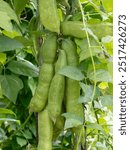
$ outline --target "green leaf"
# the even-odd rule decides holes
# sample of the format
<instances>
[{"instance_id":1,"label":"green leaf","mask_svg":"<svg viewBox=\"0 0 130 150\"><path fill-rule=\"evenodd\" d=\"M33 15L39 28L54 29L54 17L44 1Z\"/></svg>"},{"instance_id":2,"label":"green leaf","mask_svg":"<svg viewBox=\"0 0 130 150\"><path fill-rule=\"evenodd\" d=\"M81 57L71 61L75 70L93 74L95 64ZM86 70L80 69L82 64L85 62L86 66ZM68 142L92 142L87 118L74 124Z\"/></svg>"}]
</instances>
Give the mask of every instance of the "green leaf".
<instances>
[{"instance_id":1,"label":"green leaf","mask_svg":"<svg viewBox=\"0 0 130 150\"><path fill-rule=\"evenodd\" d=\"M21 11L22 12L26 5L29 0L14 0L14 5L15 11L17 15L20 15Z\"/></svg>"},{"instance_id":2,"label":"green leaf","mask_svg":"<svg viewBox=\"0 0 130 150\"><path fill-rule=\"evenodd\" d=\"M15 122L19 124L20 126L20 121L15 119L9 118L0 118L0 121L5 122L5 121L10 122Z\"/></svg>"},{"instance_id":3,"label":"green leaf","mask_svg":"<svg viewBox=\"0 0 130 150\"><path fill-rule=\"evenodd\" d=\"M103 69L98 69L98 71L97 69L95 74L94 76L94 72L90 72L88 75L88 78L91 80L95 81L95 80L98 82L111 82L112 84L112 77L108 71ZM96 79L95 78L96 76Z\"/></svg>"},{"instance_id":4,"label":"green leaf","mask_svg":"<svg viewBox=\"0 0 130 150\"><path fill-rule=\"evenodd\" d=\"M7 114L16 115L12 110L3 108L0 108L0 114Z\"/></svg>"},{"instance_id":5,"label":"green leaf","mask_svg":"<svg viewBox=\"0 0 130 150\"><path fill-rule=\"evenodd\" d=\"M23 48L24 47L23 44L18 41L14 39L12 39L8 37L0 35L0 52L11 51L17 49Z\"/></svg>"},{"instance_id":6,"label":"green leaf","mask_svg":"<svg viewBox=\"0 0 130 150\"><path fill-rule=\"evenodd\" d=\"M25 133L23 133L25 138L27 139L31 139L32 138L32 134L31 133L28 129L23 132Z\"/></svg>"},{"instance_id":7,"label":"green leaf","mask_svg":"<svg viewBox=\"0 0 130 150\"><path fill-rule=\"evenodd\" d=\"M83 91L83 95L79 97L78 101L80 102L78 103L87 103L91 101L92 99L93 92L94 88L92 85L85 84L81 82L80 81L80 86ZM96 87L95 96L94 94L94 99L96 99L100 94L98 89Z\"/></svg>"},{"instance_id":8,"label":"green leaf","mask_svg":"<svg viewBox=\"0 0 130 150\"><path fill-rule=\"evenodd\" d=\"M26 145L27 144L27 140L21 137L17 137L16 139L18 144L22 147Z\"/></svg>"},{"instance_id":9,"label":"green leaf","mask_svg":"<svg viewBox=\"0 0 130 150\"><path fill-rule=\"evenodd\" d=\"M23 83L21 79L16 76L12 75L1 75L0 78L1 84L3 95L5 95L8 99L14 103L16 102L16 100L18 93L23 87Z\"/></svg>"},{"instance_id":10,"label":"green leaf","mask_svg":"<svg viewBox=\"0 0 130 150\"><path fill-rule=\"evenodd\" d=\"M32 44L31 40L28 39L24 37L20 36L15 36L15 38L14 39L18 41L24 45L25 47L30 46L32 46Z\"/></svg>"},{"instance_id":11,"label":"green leaf","mask_svg":"<svg viewBox=\"0 0 130 150\"><path fill-rule=\"evenodd\" d=\"M89 47L91 51L92 52L92 56L94 56L102 51L102 49L98 42L93 38L91 37L89 37L90 43L90 48L88 44L88 43L87 39L75 39L76 44L77 44L80 49L79 58L80 56L80 62L86 59L91 56L90 54Z\"/></svg>"},{"instance_id":12,"label":"green leaf","mask_svg":"<svg viewBox=\"0 0 130 150\"><path fill-rule=\"evenodd\" d=\"M16 74L27 76L36 77L38 77L39 73L39 69L34 65L30 62L26 60L21 60L23 61L11 61L7 67L9 70Z\"/></svg>"},{"instance_id":13,"label":"green leaf","mask_svg":"<svg viewBox=\"0 0 130 150\"><path fill-rule=\"evenodd\" d=\"M3 64L6 62L6 54L4 53L0 53L0 63Z\"/></svg>"},{"instance_id":14,"label":"green leaf","mask_svg":"<svg viewBox=\"0 0 130 150\"><path fill-rule=\"evenodd\" d=\"M0 26L3 30L4 29L8 31L12 31L13 30L13 26L11 22L10 18L6 12L4 12L0 11L0 17L1 15L0 22Z\"/></svg>"},{"instance_id":15,"label":"green leaf","mask_svg":"<svg viewBox=\"0 0 130 150\"><path fill-rule=\"evenodd\" d=\"M91 85L85 85L84 83L80 83L80 85L84 93L84 96L80 96L79 100L77 100L81 103L86 103L90 102L92 98L93 88Z\"/></svg>"},{"instance_id":16,"label":"green leaf","mask_svg":"<svg viewBox=\"0 0 130 150\"><path fill-rule=\"evenodd\" d=\"M33 79L35 78L29 77L28 80L28 85L30 88L33 96L35 94L35 90L37 86L37 82Z\"/></svg>"},{"instance_id":17,"label":"green leaf","mask_svg":"<svg viewBox=\"0 0 130 150\"><path fill-rule=\"evenodd\" d=\"M102 40L101 40L104 47L107 53L111 56L113 56L113 37L111 36L105 36L107 37L103 37Z\"/></svg>"},{"instance_id":18,"label":"green leaf","mask_svg":"<svg viewBox=\"0 0 130 150\"><path fill-rule=\"evenodd\" d=\"M88 27L92 30L93 34L95 34L99 39L103 39L101 38L104 37L108 35L112 36L113 34L113 27L112 23L104 22L100 22L102 23L88 24Z\"/></svg>"},{"instance_id":19,"label":"green leaf","mask_svg":"<svg viewBox=\"0 0 130 150\"><path fill-rule=\"evenodd\" d=\"M108 12L112 12L113 10L113 0L109 0L109 4L107 0L102 0L102 3L105 8L107 11Z\"/></svg>"},{"instance_id":20,"label":"green leaf","mask_svg":"<svg viewBox=\"0 0 130 150\"><path fill-rule=\"evenodd\" d=\"M19 23L19 22L16 14L13 9L12 9L8 3L2 0L0 0L0 10L1 12L5 12L10 18L10 20L13 20L17 22L18 25Z\"/></svg>"},{"instance_id":21,"label":"green leaf","mask_svg":"<svg viewBox=\"0 0 130 150\"><path fill-rule=\"evenodd\" d=\"M108 83L106 82L102 82L97 86L102 90L104 90L108 88Z\"/></svg>"},{"instance_id":22,"label":"green leaf","mask_svg":"<svg viewBox=\"0 0 130 150\"><path fill-rule=\"evenodd\" d=\"M106 137L106 134L101 125L99 124L93 123L89 123L88 125L87 123L87 128L90 129L95 129L101 131Z\"/></svg>"},{"instance_id":23,"label":"green leaf","mask_svg":"<svg viewBox=\"0 0 130 150\"><path fill-rule=\"evenodd\" d=\"M83 119L75 114L71 113L65 113L61 115L64 116L66 119L64 128L66 129L76 127L83 124Z\"/></svg>"},{"instance_id":24,"label":"green leaf","mask_svg":"<svg viewBox=\"0 0 130 150\"><path fill-rule=\"evenodd\" d=\"M104 107L106 106L109 107L107 106L112 106L113 104L113 96L111 95L103 95L105 96L100 96L99 98L101 102L101 103Z\"/></svg>"},{"instance_id":25,"label":"green leaf","mask_svg":"<svg viewBox=\"0 0 130 150\"><path fill-rule=\"evenodd\" d=\"M108 70L111 76L113 76L113 62L110 62L107 64Z\"/></svg>"},{"instance_id":26,"label":"green leaf","mask_svg":"<svg viewBox=\"0 0 130 150\"><path fill-rule=\"evenodd\" d=\"M72 79L77 80L79 81L84 79L84 75L82 73L78 68L71 66L67 66L63 67L62 69L60 69L58 73L62 75L67 76L67 77Z\"/></svg>"}]
</instances>

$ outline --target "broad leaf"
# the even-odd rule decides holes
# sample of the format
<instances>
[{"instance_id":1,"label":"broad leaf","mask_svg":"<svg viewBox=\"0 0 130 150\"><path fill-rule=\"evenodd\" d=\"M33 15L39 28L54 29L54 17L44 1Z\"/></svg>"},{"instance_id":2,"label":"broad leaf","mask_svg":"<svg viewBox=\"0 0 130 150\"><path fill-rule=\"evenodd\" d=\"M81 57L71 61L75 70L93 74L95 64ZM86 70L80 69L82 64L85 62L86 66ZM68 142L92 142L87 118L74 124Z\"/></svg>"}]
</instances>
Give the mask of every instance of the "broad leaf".
<instances>
[{"instance_id":1,"label":"broad leaf","mask_svg":"<svg viewBox=\"0 0 130 150\"><path fill-rule=\"evenodd\" d=\"M0 22L0 26L3 30L4 29L8 31L12 31L13 29L13 27L10 19L7 13L5 12L0 11L0 17L1 15Z\"/></svg>"},{"instance_id":2,"label":"broad leaf","mask_svg":"<svg viewBox=\"0 0 130 150\"><path fill-rule=\"evenodd\" d=\"M15 12L18 14L16 15L20 15L21 11L22 12L26 5L29 0L14 0L14 4Z\"/></svg>"},{"instance_id":3,"label":"broad leaf","mask_svg":"<svg viewBox=\"0 0 130 150\"><path fill-rule=\"evenodd\" d=\"M83 83L80 83L80 87L81 87L83 91L83 95L79 97L78 101L81 103L87 103L91 101L92 99L93 92L94 88L92 85L88 85ZM99 89L98 91L97 87L94 95L94 99L96 99L100 94Z\"/></svg>"},{"instance_id":4,"label":"broad leaf","mask_svg":"<svg viewBox=\"0 0 130 150\"><path fill-rule=\"evenodd\" d=\"M102 40L103 45L107 52L110 56L113 56L113 37L111 36L105 36L107 37L103 37Z\"/></svg>"},{"instance_id":5,"label":"broad leaf","mask_svg":"<svg viewBox=\"0 0 130 150\"><path fill-rule=\"evenodd\" d=\"M65 66L67 67L63 67L63 68L59 70L59 74L61 74L68 77L69 78L76 80L78 80L79 81L84 79L84 75L82 73L78 68L71 66Z\"/></svg>"},{"instance_id":6,"label":"broad leaf","mask_svg":"<svg viewBox=\"0 0 130 150\"><path fill-rule=\"evenodd\" d=\"M17 137L16 139L18 144L22 147L26 145L27 144L27 140L21 137Z\"/></svg>"},{"instance_id":7,"label":"broad leaf","mask_svg":"<svg viewBox=\"0 0 130 150\"><path fill-rule=\"evenodd\" d=\"M11 101L14 103L16 102L16 100L18 93L23 87L23 83L21 79L16 76L12 75L2 75L0 76L1 82L2 91L3 95L4 95Z\"/></svg>"},{"instance_id":8,"label":"broad leaf","mask_svg":"<svg viewBox=\"0 0 130 150\"><path fill-rule=\"evenodd\" d=\"M106 137L106 134L101 125L99 124L94 123L90 123L88 124L87 125L88 130L89 129L93 129L94 130L95 129L101 131Z\"/></svg>"},{"instance_id":9,"label":"broad leaf","mask_svg":"<svg viewBox=\"0 0 130 150\"><path fill-rule=\"evenodd\" d=\"M98 82L112 82L112 77L108 71L103 69L98 69L98 71L97 69L95 74L94 76L94 72L89 73L88 76L89 79L95 81L96 80Z\"/></svg>"},{"instance_id":10,"label":"broad leaf","mask_svg":"<svg viewBox=\"0 0 130 150\"><path fill-rule=\"evenodd\" d=\"M113 25L111 23L101 22L102 23L88 24L90 30L91 29L93 33L94 34L100 39L108 35L112 36L113 34Z\"/></svg>"},{"instance_id":11,"label":"broad leaf","mask_svg":"<svg viewBox=\"0 0 130 150\"><path fill-rule=\"evenodd\" d=\"M28 130L25 130L23 134L26 139L31 139L32 137L32 132L31 134L30 130L26 129Z\"/></svg>"},{"instance_id":12,"label":"broad leaf","mask_svg":"<svg viewBox=\"0 0 130 150\"><path fill-rule=\"evenodd\" d=\"M77 114L69 113L65 113L61 115L64 116L66 119L64 128L66 129L76 127L83 124L83 122L82 118L76 115Z\"/></svg>"},{"instance_id":13,"label":"broad leaf","mask_svg":"<svg viewBox=\"0 0 130 150\"><path fill-rule=\"evenodd\" d=\"M14 11L7 2L6 2L2 0L0 0L0 10L1 12L5 12L10 18L10 20L13 20L17 22L18 25L19 23L17 16Z\"/></svg>"},{"instance_id":14,"label":"broad leaf","mask_svg":"<svg viewBox=\"0 0 130 150\"><path fill-rule=\"evenodd\" d=\"M109 4L107 0L102 0L103 6L106 8L104 9L108 11L106 12L112 12L113 10L113 0L109 0Z\"/></svg>"},{"instance_id":15,"label":"broad leaf","mask_svg":"<svg viewBox=\"0 0 130 150\"><path fill-rule=\"evenodd\" d=\"M7 68L11 71L16 74L27 76L36 77L39 75L39 69L34 65L30 62L25 60L21 61L11 61L9 64Z\"/></svg>"},{"instance_id":16,"label":"broad leaf","mask_svg":"<svg viewBox=\"0 0 130 150\"><path fill-rule=\"evenodd\" d=\"M79 58L80 56L80 62L86 59L91 56L90 53L90 49L93 57L94 56L102 51L101 47L97 41L96 41L91 37L89 37L90 47L89 47L87 39L75 39L76 44L77 44L80 49Z\"/></svg>"},{"instance_id":17,"label":"broad leaf","mask_svg":"<svg viewBox=\"0 0 130 150\"><path fill-rule=\"evenodd\" d=\"M113 104L113 96L111 95L103 95L105 96L100 96L99 98L101 102L104 107L106 106L109 107L107 106L112 106Z\"/></svg>"},{"instance_id":18,"label":"broad leaf","mask_svg":"<svg viewBox=\"0 0 130 150\"><path fill-rule=\"evenodd\" d=\"M24 47L23 44L18 41L14 39L12 39L8 37L0 35L0 52L11 51L17 49L23 48Z\"/></svg>"}]
</instances>

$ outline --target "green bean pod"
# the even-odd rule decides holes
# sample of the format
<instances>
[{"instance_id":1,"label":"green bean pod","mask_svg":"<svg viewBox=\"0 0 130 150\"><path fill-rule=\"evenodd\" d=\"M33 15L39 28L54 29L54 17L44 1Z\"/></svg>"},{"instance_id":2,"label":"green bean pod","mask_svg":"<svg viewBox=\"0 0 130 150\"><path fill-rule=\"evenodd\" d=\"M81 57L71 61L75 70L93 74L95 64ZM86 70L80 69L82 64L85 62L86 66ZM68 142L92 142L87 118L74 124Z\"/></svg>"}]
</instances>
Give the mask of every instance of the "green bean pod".
<instances>
[{"instance_id":1,"label":"green bean pod","mask_svg":"<svg viewBox=\"0 0 130 150\"><path fill-rule=\"evenodd\" d=\"M41 51L40 49L41 53L41 54L43 61L43 63L54 63L56 55L57 47L57 35L56 34L52 34L52 33L48 35L47 36L43 43L41 47Z\"/></svg>"},{"instance_id":2,"label":"green bean pod","mask_svg":"<svg viewBox=\"0 0 130 150\"><path fill-rule=\"evenodd\" d=\"M56 32L59 33L60 31L60 20L58 15L57 8L56 0L39 0L39 6L38 4L39 8L40 20L43 25L44 26L46 26L44 27L52 32Z\"/></svg>"},{"instance_id":3,"label":"green bean pod","mask_svg":"<svg viewBox=\"0 0 130 150\"><path fill-rule=\"evenodd\" d=\"M35 91L35 93L31 100L29 107L30 108L30 112L40 112L45 107L47 102L49 89L51 81L53 77L54 72L54 68L52 64L43 64L41 67L39 75L39 78L37 87Z\"/></svg>"},{"instance_id":4,"label":"green bean pod","mask_svg":"<svg viewBox=\"0 0 130 150\"><path fill-rule=\"evenodd\" d=\"M52 120L55 122L57 118L61 113L62 109L62 104L64 96L65 84L65 77L62 75L61 75L57 72L56 73L53 78L50 86L48 98L48 106L49 114ZM59 70L63 67L67 65L67 63L65 51L61 50L60 51L59 55L56 65L56 69L57 71Z\"/></svg>"},{"instance_id":5,"label":"green bean pod","mask_svg":"<svg viewBox=\"0 0 130 150\"><path fill-rule=\"evenodd\" d=\"M84 112L83 105L80 103L78 103L78 100L80 96L80 86L78 81L68 78L66 78L66 83L65 94L65 98L66 110L68 113L72 113L76 115L77 116L79 116L83 121L84 119ZM77 66L78 64L78 56L76 47L74 42L68 39L64 39L66 40L63 40L62 45L62 49L65 50L67 57L67 59L68 65L73 66ZM75 133L80 133L81 129L80 131L78 131L80 127L80 126L76 128Z\"/></svg>"},{"instance_id":6,"label":"green bean pod","mask_svg":"<svg viewBox=\"0 0 130 150\"><path fill-rule=\"evenodd\" d=\"M87 27L85 30L83 23L84 22L78 21L65 21L61 23L61 31L63 35L76 37L77 38L86 38L87 36L85 31L86 29L89 34L90 34L89 30L90 31L94 34L100 39L103 37L108 36L106 35L111 35L112 37L113 31L113 27L111 23L102 22L93 24L89 23L86 24L86 28Z\"/></svg>"},{"instance_id":7,"label":"green bean pod","mask_svg":"<svg viewBox=\"0 0 130 150\"><path fill-rule=\"evenodd\" d=\"M38 118L38 136L39 140L37 150L52 150L52 145L53 129L53 125L51 120L49 116L49 114L47 108L46 109L39 113Z\"/></svg>"}]
</instances>

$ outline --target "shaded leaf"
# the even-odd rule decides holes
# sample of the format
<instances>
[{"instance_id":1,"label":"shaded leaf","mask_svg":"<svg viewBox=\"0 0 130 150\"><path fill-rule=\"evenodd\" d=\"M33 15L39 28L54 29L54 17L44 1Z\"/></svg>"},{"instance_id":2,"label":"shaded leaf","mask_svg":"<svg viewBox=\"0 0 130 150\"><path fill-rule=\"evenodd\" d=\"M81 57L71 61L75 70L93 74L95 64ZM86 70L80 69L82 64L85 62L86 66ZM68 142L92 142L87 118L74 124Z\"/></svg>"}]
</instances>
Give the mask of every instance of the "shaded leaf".
<instances>
[{"instance_id":1,"label":"shaded leaf","mask_svg":"<svg viewBox=\"0 0 130 150\"><path fill-rule=\"evenodd\" d=\"M20 15L21 11L22 12L26 5L29 0L14 0L14 6L16 14Z\"/></svg>"},{"instance_id":2,"label":"shaded leaf","mask_svg":"<svg viewBox=\"0 0 130 150\"><path fill-rule=\"evenodd\" d=\"M35 94L35 90L37 86L37 82L33 79L35 78L29 77L28 80L28 85L30 88L33 96Z\"/></svg>"},{"instance_id":3,"label":"shaded leaf","mask_svg":"<svg viewBox=\"0 0 130 150\"><path fill-rule=\"evenodd\" d=\"M84 84L85 83L80 83L80 87L81 87L83 91L83 95L79 97L78 101L81 103L87 103L91 101L92 99L93 92L94 88L92 85ZM94 94L94 99L96 99L100 94L98 89L96 87L95 96Z\"/></svg>"},{"instance_id":4,"label":"shaded leaf","mask_svg":"<svg viewBox=\"0 0 130 150\"><path fill-rule=\"evenodd\" d=\"M0 77L1 81L1 85L3 94L4 95L11 101L14 103L16 102L16 100L18 93L23 87L23 83L21 79L16 76L12 75L1 75Z\"/></svg>"},{"instance_id":5,"label":"shaded leaf","mask_svg":"<svg viewBox=\"0 0 130 150\"><path fill-rule=\"evenodd\" d=\"M27 140L21 137L17 137L16 139L18 144L22 147L26 145L27 144Z\"/></svg>"},{"instance_id":6,"label":"shaded leaf","mask_svg":"<svg viewBox=\"0 0 130 150\"><path fill-rule=\"evenodd\" d=\"M28 129L23 132L25 133L23 133L25 138L27 139L31 139L32 138L32 134L31 133Z\"/></svg>"},{"instance_id":7,"label":"shaded leaf","mask_svg":"<svg viewBox=\"0 0 130 150\"><path fill-rule=\"evenodd\" d=\"M71 113L65 113L61 115L64 116L66 119L64 128L66 129L76 127L83 124L83 119L75 114Z\"/></svg>"},{"instance_id":8,"label":"shaded leaf","mask_svg":"<svg viewBox=\"0 0 130 150\"><path fill-rule=\"evenodd\" d=\"M85 103L90 102L92 98L93 88L91 85L83 84L85 83L80 83L80 85L84 93L84 96L80 96L79 100L77 100L81 103Z\"/></svg>"},{"instance_id":9,"label":"shaded leaf","mask_svg":"<svg viewBox=\"0 0 130 150\"><path fill-rule=\"evenodd\" d=\"M39 75L39 69L34 65L30 62L26 60L21 60L23 61L11 61L7 67L8 69L14 73L21 75L27 76L36 77Z\"/></svg>"},{"instance_id":10,"label":"shaded leaf","mask_svg":"<svg viewBox=\"0 0 130 150\"><path fill-rule=\"evenodd\" d=\"M24 47L23 44L18 41L14 39L8 38L10 37L2 36L1 34L0 39L0 52L11 51L12 50L19 49Z\"/></svg>"},{"instance_id":11,"label":"shaded leaf","mask_svg":"<svg viewBox=\"0 0 130 150\"><path fill-rule=\"evenodd\" d=\"M62 69L60 69L58 73L68 77L69 78L76 80L79 80L77 81L82 80L84 79L84 75L82 73L78 68L71 66L67 66L63 67Z\"/></svg>"},{"instance_id":12,"label":"shaded leaf","mask_svg":"<svg viewBox=\"0 0 130 150\"><path fill-rule=\"evenodd\" d=\"M112 106L113 104L113 96L111 95L103 95L105 96L100 96L99 98L103 106Z\"/></svg>"}]
</instances>

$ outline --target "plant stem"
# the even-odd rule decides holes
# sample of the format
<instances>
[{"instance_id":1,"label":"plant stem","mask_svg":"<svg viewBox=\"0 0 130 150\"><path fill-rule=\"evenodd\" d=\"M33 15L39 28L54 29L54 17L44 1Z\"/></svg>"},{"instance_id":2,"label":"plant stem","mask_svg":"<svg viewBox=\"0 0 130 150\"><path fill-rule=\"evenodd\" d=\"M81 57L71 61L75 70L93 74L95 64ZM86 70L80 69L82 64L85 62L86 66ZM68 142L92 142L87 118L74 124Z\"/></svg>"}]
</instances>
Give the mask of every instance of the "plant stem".
<instances>
[{"instance_id":1,"label":"plant stem","mask_svg":"<svg viewBox=\"0 0 130 150\"><path fill-rule=\"evenodd\" d=\"M9 140L11 138L21 130L23 129L29 120L32 114L33 113L29 114L29 115L25 121L18 130L16 130L13 134L9 136Z\"/></svg>"},{"instance_id":2,"label":"plant stem","mask_svg":"<svg viewBox=\"0 0 130 150\"><path fill-rule=\"evenodd\" d=\"M96 79L96 73L95 62L94 61L92 52L91 47L89 36L87 30L85 30L87 42L88 42L88 46L90 55L92 61L94 76L94 86L91 100L93 101L96 89L96 82L97 84ZM87 25L86 24L84 13L84 11L81 3L80 0L77 1L79 1L80 11L81 9L82 18L84 27L85 29Z\"/></svg>"}]
</instances>

